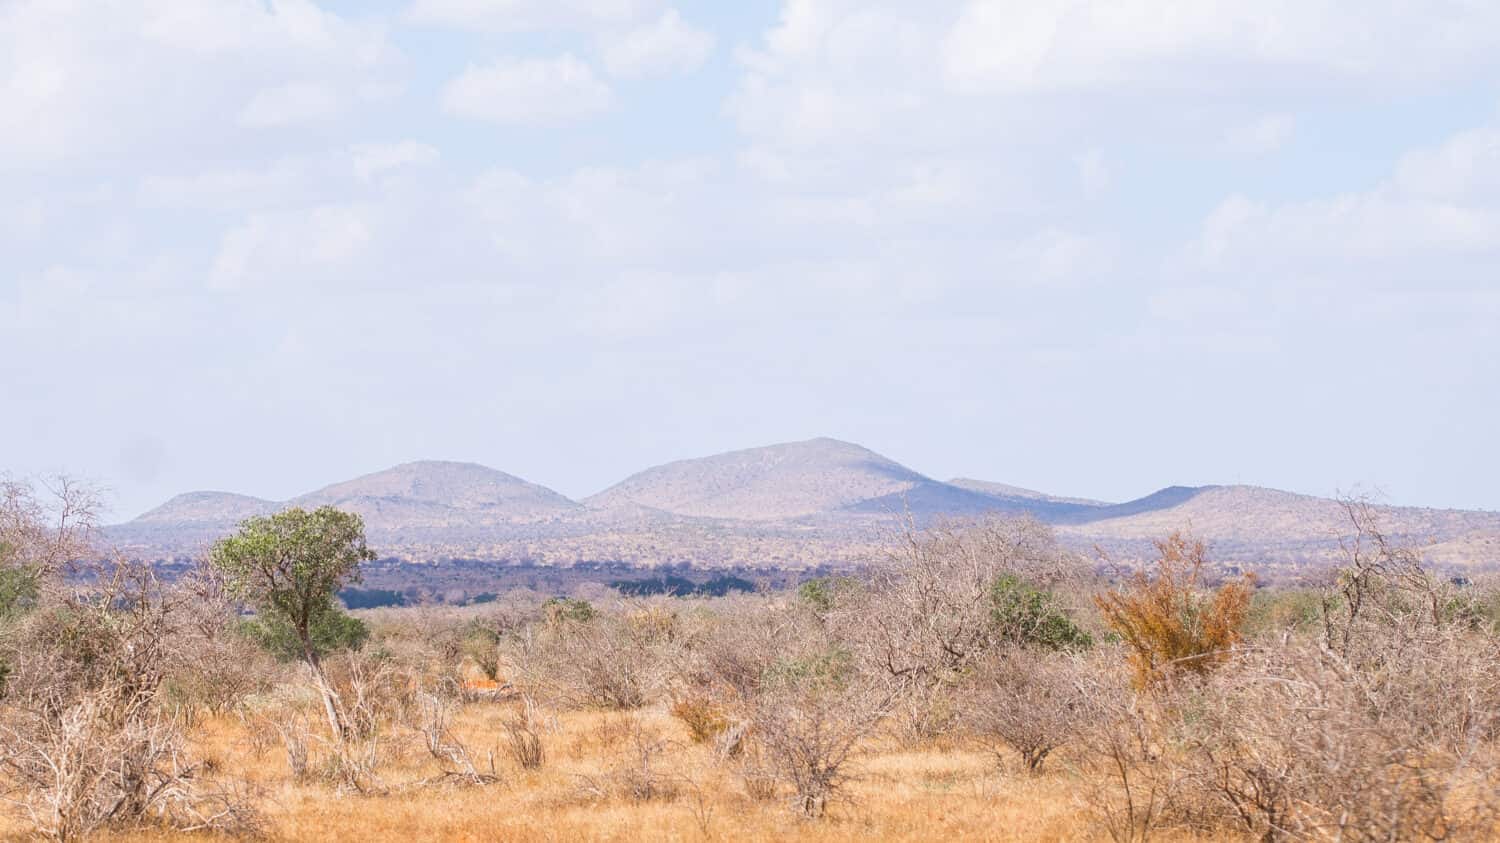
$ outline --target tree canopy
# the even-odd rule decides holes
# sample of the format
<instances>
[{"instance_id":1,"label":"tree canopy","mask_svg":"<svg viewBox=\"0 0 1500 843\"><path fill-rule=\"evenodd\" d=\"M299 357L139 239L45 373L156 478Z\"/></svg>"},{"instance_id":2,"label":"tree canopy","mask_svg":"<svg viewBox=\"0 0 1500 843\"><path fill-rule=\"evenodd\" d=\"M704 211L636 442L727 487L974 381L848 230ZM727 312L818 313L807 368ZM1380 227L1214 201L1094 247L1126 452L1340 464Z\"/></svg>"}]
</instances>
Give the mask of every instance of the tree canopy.
<instances>
[{"instance_id":1,"label":"tree canopy","mask_svg":"<svg viewBox=\"0 0 1500 843\"><path fill-rule=\"evenodd\" d=\"M330 615L339 614L334 597L343 586L360 582L359 564L376 558L366 543L361 516L326 506L309 512L298 507L244 521L237 533L214 544L209 562L224 578L228 592L250 604L268 622L289 625L309 662L317 658L314 631L328 624Z\"/></svg>"}]
</instances>

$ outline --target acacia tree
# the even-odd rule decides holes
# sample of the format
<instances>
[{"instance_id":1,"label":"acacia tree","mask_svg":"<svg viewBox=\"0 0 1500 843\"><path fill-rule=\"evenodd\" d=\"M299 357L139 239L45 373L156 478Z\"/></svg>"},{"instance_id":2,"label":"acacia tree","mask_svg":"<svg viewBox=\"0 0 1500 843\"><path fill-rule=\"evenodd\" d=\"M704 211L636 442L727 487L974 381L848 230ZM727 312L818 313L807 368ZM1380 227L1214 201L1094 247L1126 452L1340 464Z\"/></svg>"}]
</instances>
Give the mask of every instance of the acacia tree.
<instances>
[{"instance_id":1,"label":"acacia tree","mask_svg":"<svg viewBox=\"0 0 1500 843\"><path fill-rule=\"evenodd\" d=\"M366 544L361 516L325 506L310 512L296 507L270 516L253 517L243 522L237 533L214 544L209 557L211 566L223 576L229 593L251 604L263 617L284 621L295 634L301 653L320 691L333 737L341 742L347 734L337 694L323 671L314 632L320 623L339 611L334 597L344 585L360 582L359 563L376 558Z\"/></svg>"}]
</instances>

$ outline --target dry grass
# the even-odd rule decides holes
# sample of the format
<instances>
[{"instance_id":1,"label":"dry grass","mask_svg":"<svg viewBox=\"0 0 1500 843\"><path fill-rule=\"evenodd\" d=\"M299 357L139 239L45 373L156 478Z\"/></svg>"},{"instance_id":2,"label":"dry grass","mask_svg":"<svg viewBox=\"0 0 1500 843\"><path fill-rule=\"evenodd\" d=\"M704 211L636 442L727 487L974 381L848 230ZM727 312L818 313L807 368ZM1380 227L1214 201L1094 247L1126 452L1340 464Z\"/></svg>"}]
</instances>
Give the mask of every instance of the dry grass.
<instances>
[{"instance_id":1,"label":"dry grass","mask_svg":"<svg viewBox=\"0 0 1500 843\"><path fill-rule=\"evenodd\" d=\"M432 785L406 788L401 784L433 777L442 770L415 739L380 770L391 791L383 795L340 795L327 783L293 780L279 751L274 749L256 757L242 723L227 717L206 722L198 733L198 750L265 791L260 802L273 840L380 840L635 841L639 840L832 841L880 840L1071 841L1100 839L1082 807L1079 784L1063 765L1040 776L1027 776L1022 768L997 769L992 755L964 748L934 745L920 750L875 749L860 765L845 802L835 803L822 821L804 820L783 801L759 802L747 795L739 778L716 763L712 748L693 743L686 728L661 706L630 713L594 711L558 713L553 731L543 736L549 758L541 770L522 770L503 750L505 720L516 714L514 703L469 703L453 717L453 731L480 758L493 749L502 783L489 786ZM660 735L667 743L659 767L675 786L670 797L638 802L618 793L601 798L581 783L630 759L632 734L642 728ZM149 830L109 835L101 839L127 841L174 839L185 836ZM0 837L21 836L25 830L0 819Z\"/></svg>"}]
</instances>

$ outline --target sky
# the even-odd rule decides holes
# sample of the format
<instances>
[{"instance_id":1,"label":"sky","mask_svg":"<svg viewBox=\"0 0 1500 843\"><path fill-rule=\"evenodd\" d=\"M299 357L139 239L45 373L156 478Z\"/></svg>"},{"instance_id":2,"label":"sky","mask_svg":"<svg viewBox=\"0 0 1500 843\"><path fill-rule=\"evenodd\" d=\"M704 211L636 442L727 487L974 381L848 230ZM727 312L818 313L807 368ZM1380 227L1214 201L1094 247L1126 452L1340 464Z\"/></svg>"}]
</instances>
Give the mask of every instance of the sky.
<instances>
[{"instance_id":1,"label":"sky","mask_svg":"<svg viewBox=\"0 0 1500 843\"><path fill-rule=\"evenodd\" d=\"M0 470L25 478L64 471L105 486L122 521L188 489L230 490L277 500L415 458L477 461L580 498L659 462L820 435L855 441L934 477L966 476L1103 499L1128 500L1169 484L1250 483L1315 494L1371 489L1400 504L1500 508L1500 3L1332 0L955 0L735 0L0 0Z\"/></svg>"}]
</instances>

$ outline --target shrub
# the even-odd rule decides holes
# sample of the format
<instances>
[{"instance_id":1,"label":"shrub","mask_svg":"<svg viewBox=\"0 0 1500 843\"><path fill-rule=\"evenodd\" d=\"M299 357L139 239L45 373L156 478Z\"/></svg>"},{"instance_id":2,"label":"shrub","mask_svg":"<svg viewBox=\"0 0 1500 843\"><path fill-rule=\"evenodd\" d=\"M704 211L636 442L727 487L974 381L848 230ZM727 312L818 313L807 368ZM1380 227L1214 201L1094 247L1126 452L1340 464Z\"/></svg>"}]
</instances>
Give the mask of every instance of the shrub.
<instances>
[{"instance_id":1,"label":"shrub","mask_svg":"<svg viewBox=\"0 0 1500 843\"><path fill-rule=\"evenodd\" d=\"M1107 624L1127 645L1137 687L1146 687L1180 672L1204 673L1228 658L1231 648L1240 638L1240 631L1252 591L1253 579L1249 576L1224 584L1210 596L1201 590L1207 564L1205 544L1175 532L1166 539L1154 542L1158 552L1154 578L1141 569L1131 576L1123 587L1094 598Z\"/></svg>"},{"instance_id":2,"label":"shrub","mask_svg":"<svg viewBox=\"0 0 1500 843\"><path fill-rule=\"evenodd\" d=\"M694 743L703 743L712 741L729 729L731 724L727 711L722 705L707 696L694 694L675 697L670 710L672 715L682 722L688 729Z\"/></svg>"},{"instance_id":3,"label":"shrub","mask_svg":"<svg viewBox=\"0 0 1500 843\"><path fill-rule=\"evenodd\" d=\"M579 598L567 598L555 597L549 599L542 604L542 608L549 622L555 625L566 622L585 623L595 618L597 612L589 601Z\"/></svg>"},{"instance_id":4,"label":"shrub","mask_svg":"<svg viewBox=\"0 0 1500 843\"><path fill-rule=\"evenodd\" d=\"M1096 715L1095 697L1097 688L1084 664L1076 659L1033 649L1014 648L1000 652L980 664L965 700L965 722L998 758L1008 751L1017 753L1029 773L1037 773L1051 752L1075 739Z\"/></svg>"},{"instance_id":5,"label":"shrub","mask_svg":"<svg viewBox=\"0 0 1500 843\"><path fill-rule=\"evenodd\" d=\"M459 646L461 655L474 663L488 680L495 681L499 679L499 655L498 648L501 638L499 631L474 621L467 629Z\"/></svg>"},{"instance_id":6,"label":"shrub","mask_svg":"<svg viewBox=\"0 0 1500 843\"><path fill-rule=\"evenodd\" d=\"M1013 574L1003 574L995 580L991 588L992 617L1000 638L1015 644L1039 646L1045 649L1057 651L1074 651L1090 648L1093 644L1092 636L1074 624L1070 617L1058 607L1051 593L1038 588Z\"/></svg>"},{"instance_id":7,"label":"shrub","mask_svg":"<svg viewBox=\"0 0 1500 843\"><path fill-rule=\"evenodd\" d=\"M827 576L810 579L800 585L797 590L798 598L815 613L821 615L831 611L842 597L855 591L859 585L853 577L839 576Z\"/></svg>"},{"instance_id":8,"label":"shrub","mask_svg":"<svg viewBox=\"0 0 1500 843\"><path fill-rule=\"evenodd\" d=\"M325 610L316 614L310 625L310 638L314 651L321 656L344 650L359 650L369 638L368 628L364 622L329 604ZM239 632L281 661L294 661L304 657L303 645L291 623L281 614L275 612L242 621L239 627Z\"/></svg>"}]
</instances>

